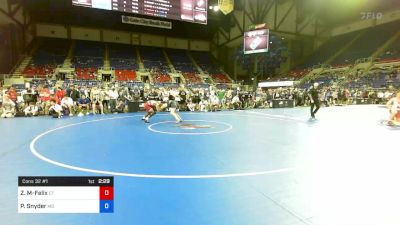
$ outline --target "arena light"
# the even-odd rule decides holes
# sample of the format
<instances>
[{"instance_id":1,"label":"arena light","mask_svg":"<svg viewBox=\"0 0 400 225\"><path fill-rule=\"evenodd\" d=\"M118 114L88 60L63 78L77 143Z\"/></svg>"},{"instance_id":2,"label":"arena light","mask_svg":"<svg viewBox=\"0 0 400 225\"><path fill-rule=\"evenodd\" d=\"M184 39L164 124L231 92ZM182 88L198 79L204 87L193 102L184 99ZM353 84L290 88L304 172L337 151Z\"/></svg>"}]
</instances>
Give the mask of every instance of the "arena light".
<instances>
[{"instance_id":1,"label":"arena light","mask_svg":"<svg viewBox=\"0 0 400 225\"><path fill-rule=\"evenodd\" d=\"M215 11L213 12L218 12L219 10L219 6L215 5L217 6L214 6L213 10Z\"/></svg>"}]
</instances>

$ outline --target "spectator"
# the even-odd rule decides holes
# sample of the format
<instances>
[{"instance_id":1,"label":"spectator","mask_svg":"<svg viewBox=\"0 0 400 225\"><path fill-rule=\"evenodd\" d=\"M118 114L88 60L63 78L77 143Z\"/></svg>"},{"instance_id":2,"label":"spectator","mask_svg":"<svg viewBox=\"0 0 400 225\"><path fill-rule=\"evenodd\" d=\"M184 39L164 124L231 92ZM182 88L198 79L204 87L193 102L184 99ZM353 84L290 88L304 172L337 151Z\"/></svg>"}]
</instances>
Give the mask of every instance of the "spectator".
<instances>
[{"instance_id":1,"label":"spectator","mask_svg":"<svg viewBox=\"0 0 400 225\"><path fill-rule=\"evenodd\" d=\"M44 114L47 115L48 115L49 111L49 108L51 104L51 100L52 100L50 91L46 85L45 87L40 90L39 95L40 95L41 107L44 111Z\"/></svg>"},{"instance_id":2,"label":"spectator","mask_svg":"<svg viewBox=\"0 0 400 225\"><path fill-rule=\"evenodd\" d=\"M63 111L61 105L57 104L57 103L54 99L50 101L49 114L51 116L54 118L61 118L63 114L62 111Z\"/></svg>"},{"instance_id":3,"label":"spectator","mask_svg":"<svg viewBox=\"0 0 400 225\"><path fill-rule=\"evenodd\" d=\"M67 95L72 98L73 102L76 103L80 97L80 92L74 87L76 86L71 86L69 90L67 91Z\"/></svg>"},{"instance_id":4,"label":"spectator","mask_svg":"<svg viewBox=\"0 0 400 225\"><path fill-rule=\"evenodd\" d=\"M2 105L3 101L4 89L3 91L2 87L0 87L0 108Z\"/></svg>"},{"instance_id":5,"label":"spectator","mask_svg":"<svg viewBox=\"0 0 400 225\"><path fill-rule=\"evenodd\" d=\"M79 98L77 103L78 109L78 115L79 117L84 116L83 111L84 108L86 111L86 115L87 115L91 114L89 113L90 109L90 105L91 101L90 98L86 97L87 96L83 94L82 96L81 94L81 98Z\"/></svg>"},{"instance_id":6,"label":"spectator","mask_svg":"<svg viewBox=\"0 0 400 225\"><path fill-rule=\"evenodd\" d=\"M213 93L210 97L210 110L213 112L217 111L218 109L219 111L219 105L220 103L218 97Z\"/></svg>"},{"instance_id":7,"label":"spectator","mask_svg":"<svg viewBox=\"0 0 400 225\"><path fill-rule=\"evenodd\" d=\"M97 87L93 87L91 91L91 95L92 105L93 115L95 115L97 110L100 110L100 113L103 114L104 114L103 101L104 100L103 98L104 96L101 91Z\"/></svg>"},{"instance_id":8,"label":"spectator","mask_svg":"<svg viewBox=\"0 0 400 225\"><path fill-rule=\"evenodd\" d=\"M110 106L109 102L110 100L109 91L110 91L108 87L104 87L106 88L102 89L101 93L103 100L103 105L104 109L110 110Z\"/></svg>"},{"instance_id":9,"label":"spectator","mask_svg":"<svg viewBox=\"0 0 400 225\"><path fill-rule=\"evenodd\" d=\"M113 87L110 91L109 89L108 95L110 98L110 111L113 112L117 109L116 108L117 100L119 96L118 92L117 92L115 87Z\"/></svg>"},{"instance_id":10,"label":"spectator","mask_svg":"<svg viewBox=\"0 0 400 225\"><path fill-rule=\"evenodd\" d=\"M202 99L199 104L200 110L202 112L208 112L209 110L209 104L207 100L203 99Z\"/></svg>"},{"instance_id":11,"label":"spectator","mask_svg":"<svg viewBox=\"0 0 400 225\"><path fill-rule=\"evenodd\" d=\"M55 98L58 104L60 104L62 100L66 95L66 91L64 90L60 87L58 87L56 92L55 94Z\"/></svg>"},{"instance_id":12,"label":"spectator","mask_svg":"<svg viewBox=\"0 0 400 225\"><path fill-rule=\"evenodd\" d=\"M39 110L37 106L36 106L34 102L29 102L29 104L24 110L24 112L25 116L29 117L34 116L38 116L38 110Z\"/></svg>"},{"instance_id":13,"label":"spectator","mask_svg":"<svg viewBox=\"0 0 400 225\"><path fill-rule=\"evenodd\" d=\"M238 95L235 95L232 100L232 104L234 109L237 110L242 108L242 102L240 100Z\"/></svg>"},{"instance_id":14,"label":"spectator","mask_svg":"<svg viewBox=\"0 0 400 225\"><path fill-rule=\"evenodd\" d=\"M124 113L125 111L125 109L126 105L124 100L122 99L118 99L116 106L116 108L113 113L115 114L120 113Z\"/></svg>"},{"instance_id":15,"label":"spectator","mask_svg":"<svg viewBox=\"0 0 400 225\"><path fill-rule=\"evenodd\" d=\"M189 111L194 112L196 109L196 104L194 103L190 100L188 104L187 105L187 106L189 110Z\"/></svg>"},{"instance_id":16,"label":"spectator","mask_svg":"<svg viewBox=\"0 0 400 225\"><path fill-rule=\"evenodd\" d=\"M186 92L182 87L179 92L179 109L182 110L187 110L187 106L186 104L187 98L187 94Z\"/></svg>"},{"instance_id":17,"label":"spectator","mask_svg":"<svg viewBox=\"0 0 400 225\"><path fill-rule=\"evenodd\" d=\"M71 97L67 96L65 96L61 101L61 105L63 109L63 111L66 112L62 114L66 115L73 116L74 108L73 110L74 106L74 103Z\"/></svg>"},{"instance_id":18,"label":"spectator","mask_svg":"<svg viewBox=\"0 0 400 225\"><path fill-rule=\"evenodd\" d=\"M16 113L16 108L15 110L16 104L7 96L9 95L5 95L3 98L2 109L2 113L0 117L3 118L11 118L15 117Z\"/></svg>"},{"instance_id":19,"label":"spectator","mask_svg":"<svg viewBox=\"0 0 400 225\"><path fill-rule=\"evenodd\" d=\"M36 103L34 100L34 95L32 89L27 89L25 94L23 94L23 98L25 105L30 105L31 102Z\"/></svg>"},{"instance_id":20,"label":"spectator","mask_svg":"<svg viewBox=\"0 0 400 225\"><path fill-rule=\"evenodd\" d=\"M16 89L14 87L10 87L8 93L9 100L13 101L15 104L17 101L17 97L18 95Z\"/></svg>"},{"instance_id":21,"label":"spectator","mask_svg":"<svg viewBox=\"0 0 400 225\"><path fill-rule=\"evenodd\" d=\"M131 92L132 97L134 102L140 101L141 93L138 87L139 86L134 86L132 91Z\"/></svg>"}]
</instances>

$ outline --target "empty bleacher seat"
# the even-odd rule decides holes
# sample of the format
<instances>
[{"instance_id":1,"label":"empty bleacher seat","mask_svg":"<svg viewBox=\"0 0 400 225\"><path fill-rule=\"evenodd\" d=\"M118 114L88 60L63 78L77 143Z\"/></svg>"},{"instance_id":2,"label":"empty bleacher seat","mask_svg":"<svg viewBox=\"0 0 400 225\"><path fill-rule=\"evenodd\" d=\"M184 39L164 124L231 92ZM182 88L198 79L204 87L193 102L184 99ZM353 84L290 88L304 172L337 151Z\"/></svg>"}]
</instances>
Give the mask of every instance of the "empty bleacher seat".
<instances>
[{"instance_id":1,"label":"empty bleacher seat","mask_svg":"<svg viewBox=\"0 0 400 225\"><path fill-rule=\"evenodd\" d=\"M169 50L166 50L171 61L175 69L180 72L185 73L194 73L198 72L197 69L187 54L185 50L171 49L167 49Z\"/></svg>"},{"instance_id":2,"label":"empty bleacher seat","mask_svg":"<svg viewBox=\"0 0 400 225\"><path fill-rule=\"evenodd\" d=\"M202 79L201 79L200 75L196 74L197 73L193 73L185 72L187 73L182 73L182 74L186 81L186 83L193 84L199 84L203 83Z\"/></svg>"},{"instance_id":3,"label":"empty bleacher seat","mask_svg":"<svg viewBox=\"0 0 400 225\"><path fill-rule=\"evenodd\" d=\"M32 56L32 60L29 65L25 68L23 72L24 76L29 78L38 77L44 78L53 73L55 68L59 65L62 64L66 57L70 44L69 40L47 38L39 39L38 49L34 52Z\"/></svg>"}]
</instances>

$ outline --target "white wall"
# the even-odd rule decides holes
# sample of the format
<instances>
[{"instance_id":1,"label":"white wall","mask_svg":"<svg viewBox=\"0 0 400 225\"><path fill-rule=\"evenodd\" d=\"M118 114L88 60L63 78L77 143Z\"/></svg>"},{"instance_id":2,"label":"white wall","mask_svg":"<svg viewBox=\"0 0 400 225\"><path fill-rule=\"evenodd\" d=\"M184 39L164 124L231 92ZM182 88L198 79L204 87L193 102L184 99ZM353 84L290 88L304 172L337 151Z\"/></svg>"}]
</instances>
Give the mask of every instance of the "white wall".
<instances>
[{"instance_id":1,"label":"white wall","mask_svg":"<svg viewBox=\"0 0 400 225\"><path fill-rule=\"evenodd\" d=\"M204 41L191 40L190 43L190 50L197 51L210 51L210 42Z\"/></svg>"},{"instance_id":2,"label":"white wall","mask_svg":"<svg viewBox=\"0 0 400 225\"><path fill-rule=\"evenodd\" d=\"M196 51L210 51L210 42L202 40L192 40L180 38L175 38L156 35L135 33L124 31L108 30L104 30L92 28L78 27L73 26L71 27L65 27L64 25L54 24L44 24L38 23L36 26L36 36L41 37L47 37L71 39L97 41L126 44L150 46L171 48L178 49L188 49ZM67 30L70 29L70 32Z\"/></svg>"},{"instance_id":3,"label":"white wall","mask_svg":"<svg viewBox=\"0 0 400 225\"><path fill-rule=\"evenodd\" d=\"M179 49L183 49L187 50L188 48L189 41L186 39L171 38L167 38L167 46L165 47L170 48Z\"/></svg>"},{"instance_id":4,"label":"white wall","mask_svg":"<svg viewBox=\"0 0 400 225\"><path fill-rule=\"evenodd\" d=\"M68 39L68 32L67 27L60 25L39 24L38 24L36 26L36 36L43 37L62 38Z\"/></svg>"},{"instance_id":5,"label":"white wall","mask_svg":"<svg viewBox=\"0 0 400 225\"><path fill-rule=\"evenodd\" d=\"M118 43L125 44L130 44L131 42L131 36L129 32L116 31L110 30L103 30L103 41L106 42Z\"/></svg>"},{"instance_id":6,"label":"white wall","mask_svg":"<svg viewBox=\"0 0 400 225\"><path fill-rule=\"evenodd\" d=\"M165 37L163 36L152 35L146 34L141 34L141 45L147 46L162 47L166 47L165 44Z\"/></svg>"},{"instance_id":7,"label":"white wall","mask_svg":"<svg viewBox=\"0 0 400 225\"><path fill-rule=\"evenodd\" d=\"M71 27L71 39L82 40L97 41L101 41L100 31L99 29L95 29L80 27Z\"/></svg>"},{"instance_id":8,"label":"white wall","mask_svg":"<svg viewBox=\"0 0 400 225\"><path fill-rule=\"evenodd\" d=\"M136 33L132 33L131 36L131 44L134 45L140 45L140 34Z\"/></svg>"}]
</instances>

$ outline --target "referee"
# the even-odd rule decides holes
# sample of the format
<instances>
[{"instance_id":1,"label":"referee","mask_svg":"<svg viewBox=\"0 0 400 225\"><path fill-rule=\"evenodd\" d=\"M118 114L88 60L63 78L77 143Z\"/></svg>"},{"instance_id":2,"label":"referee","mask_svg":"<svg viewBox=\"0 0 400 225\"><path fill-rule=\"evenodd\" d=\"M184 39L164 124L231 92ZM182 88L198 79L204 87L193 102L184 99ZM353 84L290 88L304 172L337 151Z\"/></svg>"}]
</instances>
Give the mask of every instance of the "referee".
<instances>
[{"instance_id":1,"label":"referee","mask_svg":"<svg viewBox=\"0 0 400 225\"><path fill-rule=\"evenodd\" d=\"M314 83L313 87L310 88L308 95L310 99L311 105L310 103L311 108L310 109L311 116L314 120L315 119L315 115L319 109L320 108L319 91L319 85L318 83Z\"/></svg>"}]
</instances>

